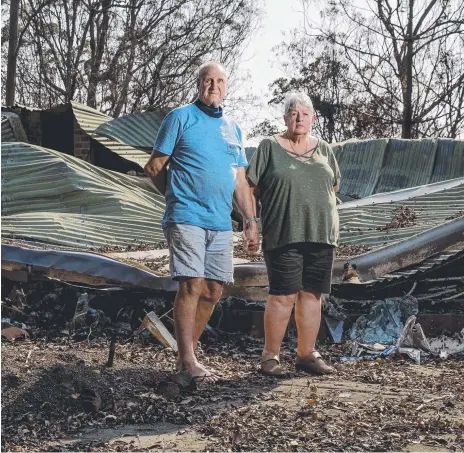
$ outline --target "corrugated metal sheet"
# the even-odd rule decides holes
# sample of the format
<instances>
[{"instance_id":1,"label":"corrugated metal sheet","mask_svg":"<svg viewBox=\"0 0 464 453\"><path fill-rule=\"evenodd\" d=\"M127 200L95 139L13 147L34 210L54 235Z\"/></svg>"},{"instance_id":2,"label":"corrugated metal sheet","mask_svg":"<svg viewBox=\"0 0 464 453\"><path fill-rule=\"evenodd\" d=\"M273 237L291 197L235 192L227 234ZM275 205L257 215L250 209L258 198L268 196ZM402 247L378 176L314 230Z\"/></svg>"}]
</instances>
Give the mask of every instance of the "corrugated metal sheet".
<instances>
[{"instance_id":1,"label":"corrugated metal sheet","mask_svg":"<svg viewBox=\"0 0 464 453\"><path fill-rule=\"evenodd\" d=\"M19 141L28 142L27 137L20 119L18 115L10 112L2 112L1 117L1 137L2 143Z\"/></svg>"},{"instance_id":2,"label":"corrugated metal sheet","mask_svg":"<svg viewBox=\"0 0 464 453\"><path fill-rule=\"evenodd\" d=\"M401 280L406 280L410 278L416 279L420 274L424 274L434 270L442 266L451 261L463 258L464 256L464 244L461 243L451 247L445 251L429 258L417 265L412 266L390 274L387 274L372 281L367 283L374 285L383 285L387 282L392 282L394 283Z\"/></svg>"},{"instance_id":3,"label":"corrugated metal sheet","mask_svg":"<svg viewBox=\"0 0 464 453\"><path fill-rule=\"evenodd\" d=\"M359 199L349 199L342 204L337 206L338 210L342 210L377 204L381 204L397 202L435 193L444 191L464 184L464 178L457 178L449 180L416 187L412 187L407 189L403 189L386 193L382 193Z\"/></svg>"},{"instance_id":4,"label":"corrugated metal sheet","mask_svg":"<svg viewBox=\"0 0 464 453\"><path fill-rule=\"evenodd\" d=\"M360 198L379 193L438 182L460 177L464 177L464 140L438 139L406 140L399 139L386 139L382 140L349 141L331 145L340 165L342 176L340 192L344 195Z\"/></svg>"},{"instance_id":5,"label":"corrugated metal sheet","mask_svg":"<svg viewBox=\"0 0 464 453\"><path fill-rule=\"evenodd\" d=\"M339 164L342 175L341 190L342 195L351 196L358 198L362 198L373 194L382 168L388 143L387 139L359 142L348 142L341 146L333 146L334 154ZM362 181L362 186L359 182Z\"/></svg>"},{"instance_id":6,"label":"corrugated metal sheet","mask_svg":"<svg viewBox=\"0 0 464 453\"><path fill-rule=\"evenodd\" d=\"M430 183L464 176L464 140L459 141L450 139L439 139L436 155L435 163L432 175L430 179Z\"/></svg>"},{"instance_id":7,"label":"corrugated metal sheet","mask_svg":"<svg viewBox=\"0 0 464 453\"><path fill-rule=\"evenodd\" d=\"M164 212L164 198L156 193L149 179L129 176L99 168L74 157L37 146L20 143L11 143L2 145L2 236L26 238L43 242L71 247L84 248L104 246L122 246L141 242L146 243L156 243L165 238L159 224Z\"/></svg>"},{"instance_id":8,"label":"corrugated metal sheet","mask_svg":"<svg viewBox=\"0 0 464 453\"><path fill-rule=\"evenodd\" d=\"M14 141L14 134L9 119L6 117L2 116L1 119L1 137L2 143Z\"/></svg>"},{"instance_id":9,"label":"corrugated metal sheet","mask_svg":"<svg viewBox=\"0 0 464 453\"><path fill-rule=\"evenodd\" d=\"M125 286L137 286L168 291L177 291L177 283L169 277L161 277L147 271L99 254L73 251L31 249L12 245L2 244L2 269L8 265L4 266L5 261L31 266L38 272L49 270L52 275L57 271L65 272L68 276L77 277L81 281L87 282L86 275L97 279L103 279L110 283L121 284Z\"/></svg>"},{"instance_id":10,"label":"corrugated metal sheet","mask_svg":"<svg viewBox=\"0 0 464 453\"><path fill-rule=\"evenodd\" d=\"M124 144L144 149L151 151L159 128L164 118L171 109L166 108L154 111L131 114L117 118L99 125L95 133L110 139L116 140Z\"/></svg>"},{"instance_id":11,"label":"corrugated metal sheet","mask_svg":"<svg viewBox=\"0 0 464 453\"><path fill-rule=\"evenodd\" d=\"M380 170L378 181L374 189L373 193L378 193L389 192L394 190L428 184L430 181L434 166L437 147L437 139L407 140L390 139L387 146L383 165ZM369 167L366 163L363 168Z\"/></svg>"},{"instance_id":12,"label":"corrugated metal sheet","mask_svg":"<svg viewBox=\"0 0 464 453\"><path fill-rule=\"evenodd\" d=\"M72 101L71 104L72 110L77 122L83 130L89 134L89 136L100 143L111 151L126 159L136 163L143 169L149 158L149 153L128 145L101 135L95 132L102 124L112 121L114 119L96 110L82 104Z\"/></svg>"},{"instance_id":13,"label":"corrugated metal sheet","mask_svg":"<svg viewBox=\"0 0 464 453\"><path fill-rule=\"evenodd\" d=\"M340 242L347 244L361 244L375 246L379 246L408 238L446 222L447 218L451 217L464 210L464 183L459 186L431 194L419 196L406 200L390 203L385 203L339 210L340 222ZM409 227L385 230L377 229L383 227L394 219L393 210L405 206L412 208L417 215L416 224Z\"/></svg>"}]
</instances>

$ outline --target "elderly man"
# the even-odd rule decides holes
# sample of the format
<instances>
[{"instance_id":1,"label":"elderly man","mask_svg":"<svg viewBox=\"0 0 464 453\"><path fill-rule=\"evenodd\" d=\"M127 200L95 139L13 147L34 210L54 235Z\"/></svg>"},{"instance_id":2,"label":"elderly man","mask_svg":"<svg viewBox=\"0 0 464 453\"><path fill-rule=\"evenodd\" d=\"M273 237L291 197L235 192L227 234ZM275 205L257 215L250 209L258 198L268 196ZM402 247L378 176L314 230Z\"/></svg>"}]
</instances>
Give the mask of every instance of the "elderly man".
<instances>
[{"instance_id":1,"label":"elderly man","mask_svg":"<svg viewBox=\"0 0 464 453\"><path fill-rule=\"evenodd\" d=\"M250 190L245 175L246 159L242 142L242 133L240 127L223 113L221 105L227 91L227 75L223 66L215 62L207 62L200 67L197 80L198 98L195 102L172 110L166 117L160 127L151 157L145 168L155 186L166 197L166 209L163 221L163 226L170 250L170 267L172 277L179 281L179 287L174 304L174 318L178 351L178 370L185 370L195 377L214 382L218 377L199 362L195 355L195 347L222 293L223 283L233 283L233 265L232 261L233 245L231 217L233 195L243 217L244 245L250 252L257 251L259 243L258 229Z\"/></svg>"}]
</instances>

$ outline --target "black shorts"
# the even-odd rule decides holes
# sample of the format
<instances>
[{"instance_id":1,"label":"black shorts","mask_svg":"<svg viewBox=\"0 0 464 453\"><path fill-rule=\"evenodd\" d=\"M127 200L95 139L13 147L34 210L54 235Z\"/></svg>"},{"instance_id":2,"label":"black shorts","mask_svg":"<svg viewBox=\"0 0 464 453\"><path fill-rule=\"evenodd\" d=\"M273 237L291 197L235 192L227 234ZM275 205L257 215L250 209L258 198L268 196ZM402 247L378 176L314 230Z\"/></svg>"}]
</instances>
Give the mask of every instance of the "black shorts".
<instances>
[{"instance_id":1,"label":"black shorts","mask_svg":"<svg viewBox=\"0 0 464 453\"><path fill-rule=\"evenodd\" d=\"M326 294L330 293L332 272L335 253L335 247L331 245L320 243L309 242L305 243L292 243L280 248L264 252L264 256L269 280L269 294L274 295L288 295L296 293L301 290Z\"/></svg>"}]
</instances>

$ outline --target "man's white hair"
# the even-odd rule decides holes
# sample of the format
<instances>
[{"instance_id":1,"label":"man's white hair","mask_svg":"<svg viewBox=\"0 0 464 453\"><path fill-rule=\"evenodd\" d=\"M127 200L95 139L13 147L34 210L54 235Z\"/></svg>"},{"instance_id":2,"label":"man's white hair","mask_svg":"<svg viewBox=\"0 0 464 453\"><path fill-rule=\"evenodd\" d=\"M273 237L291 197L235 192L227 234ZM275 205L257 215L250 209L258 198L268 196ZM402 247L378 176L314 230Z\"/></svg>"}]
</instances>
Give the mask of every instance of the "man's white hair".
<instances>
[{"instance_id":1,"label":"man's white hair","mask_svg":"<svg viewBox=\"0 0 464 453\"><path fill-rule=\"evenodd\" d=\"M224 66L220 63L213 61L209 61L204 63L199 67L198 72L198 80L200 80L208 69L214 66L219 68L225 75L227 77L228 75L226 70Z\"/></svg>"},{"instance_id":2,"label":"man's white hair","mask_svg":"<svg viewBox=\"0 0 464 453\"><path fill-rule=\"evenodd\" d=\"M314 111L313 105L309 96L302 92L293 92L287 94L284 101L284 116L287 116L290 110L290 109L294 108L299 105L302 106L307 107L312 114Z\"/></svg>"}]
</instances>

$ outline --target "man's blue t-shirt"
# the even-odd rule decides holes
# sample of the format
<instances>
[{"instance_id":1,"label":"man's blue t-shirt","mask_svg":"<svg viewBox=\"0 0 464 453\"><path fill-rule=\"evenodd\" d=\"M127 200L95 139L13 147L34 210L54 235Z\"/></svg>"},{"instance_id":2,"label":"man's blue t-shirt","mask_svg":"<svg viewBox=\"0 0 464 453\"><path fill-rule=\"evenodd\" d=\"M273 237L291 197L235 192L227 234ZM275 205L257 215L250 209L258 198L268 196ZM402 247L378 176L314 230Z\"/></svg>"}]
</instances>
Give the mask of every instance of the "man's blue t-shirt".
<instances>
[{"instance_id":1,"label":"man's blue t-shirt","mask_svg":"<svg viewBox=\"0 0 464 453\"><path fill-rule=\"evenodd\" d=\"M166 193L166 211L162 223L164 227L170 224L187 224L218 231L231 231L232 196L235 188L237 168L247 166L240 127L232 120L224 116L218 118L207 115L194 104L189 104L172 110L161 123L153 149L171 156L169 163L170 167Z\"/></svg>"}]
</instances>

